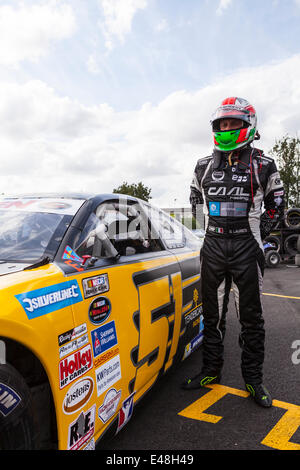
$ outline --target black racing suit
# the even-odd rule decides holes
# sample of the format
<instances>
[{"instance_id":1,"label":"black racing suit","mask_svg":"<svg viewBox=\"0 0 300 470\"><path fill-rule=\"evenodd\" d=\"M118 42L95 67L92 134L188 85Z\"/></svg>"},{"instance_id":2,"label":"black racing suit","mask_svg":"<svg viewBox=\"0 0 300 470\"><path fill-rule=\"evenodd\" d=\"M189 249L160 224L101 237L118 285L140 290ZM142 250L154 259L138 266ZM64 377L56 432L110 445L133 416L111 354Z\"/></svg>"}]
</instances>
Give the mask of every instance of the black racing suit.
<instances>
[{"instance_id":1,"label":"black racing suit","mask_svg":"<svg viewBox=\"0 0 300 470\"><path fill-rule=\"evenodd\" d=\"M203 365L202 372L212 376L220 374L223 363L223 342L225 331L225 317L227 310L230 287L233 290L237 313L241 325L240 344L242 349L241 366L243 378L247 384L262 384L262 372L264 357L264 343L265 335L262 302L262 281L264 269L264 254L262 240L267 236L283 214L284 204L284 190L274 160L264 155L261 151L248 146L230 156L215 150L211 156L198 160L191 186L190 201L192 205L193 215L197 218L197 209L203 207L206 233L201 253L201 269L204 327L203 352ZM262 205L265 209L262 215Z\"/></svg>"}]
</instances>

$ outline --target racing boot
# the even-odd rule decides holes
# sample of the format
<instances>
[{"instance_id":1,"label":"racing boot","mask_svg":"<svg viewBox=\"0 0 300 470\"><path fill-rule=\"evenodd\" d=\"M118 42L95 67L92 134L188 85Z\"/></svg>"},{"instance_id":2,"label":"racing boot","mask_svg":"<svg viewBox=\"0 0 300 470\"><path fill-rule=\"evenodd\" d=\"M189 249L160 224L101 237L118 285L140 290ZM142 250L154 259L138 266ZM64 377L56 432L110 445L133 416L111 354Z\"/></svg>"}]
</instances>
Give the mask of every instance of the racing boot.
<instances>
[{"instance_id":1,"label":"racing boot","mask_svg":"<svg viewBox=\"0 0 300 470\"><path fill-rule=\"evenodd\" d=\"M250 392L250 396L253 397L254 401L259 405L263 407L271 407L272 405L272 398L270 394L266 388L263 384L250 384L246 383L246 389Z\"/></svg>"},{"instance_id":2,"label":"racing boot","mask_svg":"<svg viewBox=\"0 0 300 470\"><path fill-rule=\"evenodd\" d=\"M219 383L222 376L218 375L211 375L200 372L200 373L193 377L187 380L181 384L181 388L188 390L197 389L204 387L206 385L213 383Z\"/></svg>"}]
</instances>

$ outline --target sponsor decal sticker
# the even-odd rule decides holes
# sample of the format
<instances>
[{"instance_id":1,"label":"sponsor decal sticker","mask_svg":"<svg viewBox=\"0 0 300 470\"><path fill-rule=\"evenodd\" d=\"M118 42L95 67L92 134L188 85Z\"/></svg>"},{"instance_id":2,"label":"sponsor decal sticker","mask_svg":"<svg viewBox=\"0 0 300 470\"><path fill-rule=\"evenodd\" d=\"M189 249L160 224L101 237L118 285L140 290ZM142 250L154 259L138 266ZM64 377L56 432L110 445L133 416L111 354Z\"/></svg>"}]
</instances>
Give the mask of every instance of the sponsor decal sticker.
<instances>
[{"instance_id":1,"label":"sponsor decal sticker","mask_svg":"<svg viewBox=\"0 0 300 470\"><path fill-rule=\"evenodd\" d=\"M89 342L88 338L87 329L86 323L78 326L63 333L58 336L58 344L60 345L59 352L59 357L61 358L81 348Z\"/></svg>"},{"instance_id":2,"label":"sponsor decal sticker","mask_svg":"<svg viewBox=\"0 0 300 470\"><path fill-rule=\"evenodd\" d=\"M0 414L1 414L6 417L8 415L16 408L21 401L21 399L19 395L10 387L6 384L0 383Z\"/></svg>"},{"instance_id":3,"label":"sponsor decal sticker","mask_svg":"<svg viewBox=\"0 0 300 470\"><path fill-rule=\"evenodd\" d=\"M93 349L94 357L96 357L100 354L106 351L117 344L117 337L116 332L115 323L116 322L112 321L102 326L92 331L91 330L91 334Z\"/></svg>"},{"instance_id":4,"label":"sponsor decal sticker","mask_svg":"<svg viewBox=\"0 0 300 470\"><path fill-rule=\"evenodd\" d=\"M202 312L202 305L200 305L193 310L187 313L184 318L185 319L185 323L186 325L190 323L192 321L200 316Z\"/></svg>"},{"instance_id":5,"label":"sponsor decal sticker","mask_svg":"<svg viewBox=\"0 0 300 470\"><path fill-rule=\"evenodd\" d=\"M69 246L67 245L64 250L62 257L63 260L69 260L76 261L80 263L82 263L83 259L77 255L75 251Z\"/></svg>"},{"instance_id":6,"label":"sponsor decal sticker","mask_svg":"<svg viewBox=\"0 0 300 470\"><path fill-rule=\"evenodd\" d=\"M104 322L109 316L111 311L111 306L110 302L106 297L100 296L93 300L90 305L89 309L89 313L88 313L90 321L94 324L100 324Z\"/></svg>"},{"instance_id":7,"label":"sponsor decal sticker","mask_svg":"<svg viewBox=\"0 0 300 470\"><path fill-rule=\"evenodd\" d=\"M131 417L133 412L133 400L134 394L137 392L134 392L123 402L122 407L119 411L118 420L118 427L116 433L117 434L123 427L123 426L127 424Z\"/></svg>"},{"instance_id":8,"label":"sponsor decal sticker","mask_svg":"<svg viewBox=\"0 0 300 470\"><path fill-rule=\"evenodd\" d=\"M115 388L111 388L106 394L103 403L99 408L98 413L99 417L103 423L105 423L115 414L120 400L121 394L121 390L117 391Z\"/></svg>"},{"instance_id":9,"label":"sponsor decal sticker","mask_svg":"<svg viewBox=\"0 0 300 470\"><path fill-rule=\"evenodd\" d=\"M33 319L40 316L59 310L63 308L82 301L83 300L77 280L72 280L27 292L15 296L20 303L29 319Z\"/></svg>"},{"instance_id":10,"label":"sponsor decal sticker","mask_svg":"<svg viewBox=\"0 0 300 470\"><path fill-rule=\"evenodd\" d=\"M41 212L56 213L74 215L77 211L84 201L82 200L68 200L68 203L58 200L46 198L40 199L40 198L28 200L29 199L19 199L7 197L8 198L2 197L0 200L0 210L9 208L11 210L26 210L26 212Z\"/></svg>"},{"instance_id":11,"label":"sponsor decal sticker","mask_svg":"<svg viewBox=\"0 0 300 470\"><path fill-rule=\"evenodd\" d=\"M120 355L115 356L95 370L96 379L97 387L97 395L99 396L106 391L119 380L121 379Z\"/></svg>"},{"instance_id":12,"label":"sponsor decal sticker","mask_svg":"<svg viewBox=\"0 0 300 470\"><path fill-rule=\"evenodd\" d=\"M92 353L90 343L88 345L68 356L59 362L59 380L61 389L72 382L92 368L93 364Z\"/></svg>"},{"instance_id":13,"label":"sponsor decal sticker","mask_svg":"<svg viewBox=\"0 0 300 470\"><path fill-rule=\"evenodd\" d=\"M59 346L61 346L70 341L74 340L80 336L86 333L87 333L87 327L86 323L84 323L71 329L63 333L58 336L58 342Z\"/></svg>"},{"instance_id":14,"label":"sponsor decal sticker","mask_svg":"<svg viewBox=\"0 0 300 470\"><path fill-rule=\"evenodd\" d=\"M88 335L89 334L84 334L84 335L68 343L60 348L59 349L59 357L60 359L73 352L81 348L89 342Z\"/></svg>"},{"instance_id":15,"label":"sponsor decal sticker","mask_svg":"<svg viewBox=\"0 0 300 470\"><path fill-rule=\"evenodd\" d=\"M86 412L82 411L75 421L69 426L68 439L68 450L77 450L84 445L93 437L95 428L95 410L96 406L95 405Z\"/></svg>"},{"instance_id":16,"label":"sponsor decal sticker","mask_svg":"<svg viewBox=\"0 0 300 470\"><path fill-rule=\"evenodd\" d=\"M94 367L98 367L110 359L118 354L119 354L119 348L117 347L115 347L111 349L104 353L100 356L96 358L94 358Z\"/></svg>"},{"instance_id":17,"label":"sponsor decal sticker","mask_svg":"<svg viewBox=\"0 0 300 470\"><path fill-rule=\"evenodd\" d=\"M184 353L182 360L183 360L189 356L201 343L203 339L203 318L200 318L200 332L197 336L193 338L191 342L186 345Z\"/></svg>"},{"instance_id":18,"label":"sponsor decal sticker","mask_svg":"<svg viewBox=\"0 0 300 470\"><path fill-rule=\"evenodd\" d=\"M104 274L96 276L90 278L84 279L82 281L84 296L86 298L103 293L109 290L109 285L108 276L107 274Z\"/></svg>"},{"instance_id":19,"label":"sponsor decal sticker","mask_svg":"<svg viewBox=\"0 0 300 470\"><path fill-rule=\"evenodd\" d=\"M85 377L74 383L67 392L64 399L63 404L63 411L67 414L71 414L78 410L88 401L92 394L94 386L94 380L90 377Z\"/></svg>"},{"instance_id":20,"label":"sponsor decal sticker","mask_svg":"<svg viewBox=\"0 0 300 470\"><path fill-rule=\"evenodd\" d=\"M95 442L94 437L87 443L89 444L85 444L87 445L80 450L92 451L90 450L95 450Z\"/></svg>"}]
</instances>

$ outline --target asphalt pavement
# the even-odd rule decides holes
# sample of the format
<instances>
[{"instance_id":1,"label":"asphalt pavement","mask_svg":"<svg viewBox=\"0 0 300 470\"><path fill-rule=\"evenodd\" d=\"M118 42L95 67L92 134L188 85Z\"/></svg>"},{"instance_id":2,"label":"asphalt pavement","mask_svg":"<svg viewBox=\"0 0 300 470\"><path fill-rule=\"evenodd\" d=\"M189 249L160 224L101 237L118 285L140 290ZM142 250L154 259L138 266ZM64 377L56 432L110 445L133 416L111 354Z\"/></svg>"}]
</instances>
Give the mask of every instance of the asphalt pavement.
<instances>
[{"instance_id":1,"label":"asphalt pavement","mask_svg":"<svg viewBox=\"0 0 300 470\"><path fill-rule=\"evenodd\" d=\"M123 430L110 441L103 441L96 450L117 451L135 451L148 450L152 452L167 451L258 450L291 450L300 451L300 268L294 265L282 264L274 269L266 269L264 279L263 300L266 335L264 373L264 382L273 396L273 406L268 409L261 408L251 399L245 391L240 369L240 359L241 351L238 344L238 338L240 327L236 314L232 293L230 300L225 341L225 361L220 385L215 385L199 390L181 390L180 385L186 378L196 374L200 370L202 362L202 347L176 367L170 370L154 387L134 410L132 418Z\"/></svg>"}]
</instances>

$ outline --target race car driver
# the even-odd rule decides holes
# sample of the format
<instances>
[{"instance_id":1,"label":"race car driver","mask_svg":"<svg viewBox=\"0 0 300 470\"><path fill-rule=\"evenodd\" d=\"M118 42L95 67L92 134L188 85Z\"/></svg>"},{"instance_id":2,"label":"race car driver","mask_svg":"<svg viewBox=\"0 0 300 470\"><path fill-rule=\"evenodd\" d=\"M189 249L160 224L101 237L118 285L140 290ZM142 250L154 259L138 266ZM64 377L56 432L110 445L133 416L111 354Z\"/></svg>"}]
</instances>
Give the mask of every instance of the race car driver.
<instances>
[{"instance_id":1,"label":"race car driver","mask_svg":"<svg viewBox=\"0 0 300 470\"><path fill-rule=\"evenodd\" d=\"M263 371L265 334L262 303L261 298L264 267L264 255L262 242L283 215L284 203L284 190L274 160L264 155L263 151L253 147L253 141L258 138L256 110L244 99L233 96L224 100L214 113L211 120L214 142L214 149L212 155L198 160L191 186L190 200L193 213L196 218L199 207L203 207L206 233L201 253L201 270L204 325L203 352L203 365L200 373L181 384L184 389L193 389L202 387L207 384L219 382L223 363L223 345L227 309L230 289L233 290L238 318L241 325L239 342L242 349L241 360L241 369L246 389L258 404L264 407L272 407L272 399L269 392L263 384Z\"/></svg>"}]
</instances>

